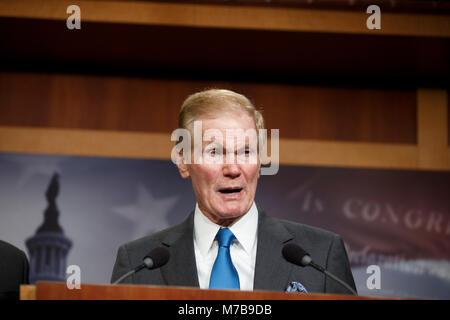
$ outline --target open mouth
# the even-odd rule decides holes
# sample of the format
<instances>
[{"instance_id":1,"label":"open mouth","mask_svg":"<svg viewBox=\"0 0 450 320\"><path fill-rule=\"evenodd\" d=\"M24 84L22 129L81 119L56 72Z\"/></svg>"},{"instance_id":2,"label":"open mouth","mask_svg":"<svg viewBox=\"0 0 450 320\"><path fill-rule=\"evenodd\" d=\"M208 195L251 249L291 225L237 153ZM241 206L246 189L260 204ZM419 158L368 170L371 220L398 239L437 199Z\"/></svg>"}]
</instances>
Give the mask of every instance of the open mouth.
<instances>
[{"instance_id":1,"label":"open mouth","mask_svg":"<svg viewBox=\"0 0 450 320\"><path fill-rule=\"evenodd\" d=\"M219 192L223 194L232 194L239 193L244 188L228 188L226 189L220 189Z\"/></svg>"}]
</instances>

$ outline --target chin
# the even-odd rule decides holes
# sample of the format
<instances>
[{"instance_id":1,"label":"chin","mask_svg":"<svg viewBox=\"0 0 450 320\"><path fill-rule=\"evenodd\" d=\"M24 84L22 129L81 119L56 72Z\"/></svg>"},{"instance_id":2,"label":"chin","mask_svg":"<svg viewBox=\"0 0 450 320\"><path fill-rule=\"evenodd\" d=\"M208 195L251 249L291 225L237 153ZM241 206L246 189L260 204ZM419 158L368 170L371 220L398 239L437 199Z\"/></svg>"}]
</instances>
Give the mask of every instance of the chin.
<instances>
[{"instance_id":1,"label":"chin","mask_svg":"<svg viewBox=\"0 0 450 320\"><path fill-rule=\"evenodd\" d=\"M229 205L225 204L224 206L225 210L222 211L222 217L226 219L227 218L237 218L243 215L248 211L246 207L247 206L239 205Z\"/></svg>"}]
</instances>

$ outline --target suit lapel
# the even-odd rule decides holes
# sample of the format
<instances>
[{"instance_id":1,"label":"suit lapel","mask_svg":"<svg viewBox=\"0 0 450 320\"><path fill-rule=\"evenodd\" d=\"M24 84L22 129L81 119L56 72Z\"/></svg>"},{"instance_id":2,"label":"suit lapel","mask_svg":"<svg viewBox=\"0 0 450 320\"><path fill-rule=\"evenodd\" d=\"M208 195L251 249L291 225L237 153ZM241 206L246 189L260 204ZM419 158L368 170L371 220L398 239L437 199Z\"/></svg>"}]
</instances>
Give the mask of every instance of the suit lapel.
<instances>
[{"instance_id":1,"label":"suit lapel","mask_svg":"<svg viewBox=\"0 0 450 320\"><path fill-rule=\"evenodd\" d=\"M191 213L187 220L172 231L168 233L162 243L169 248L170 254L170 259L168 264L161 268L162 275L167 285L174 286L182 286L199 287L194 248L193 241L193 213Z\"/></svg>"},{"instance_id":2,"label":"suit lapel","mask_svg":"<svg viewBox=\"0 0 450 320\"><path fill-rule=\"evenodd\" d=\"M266 215L263 211L259 210L258 235L258 239L254 281L254 290L269 290L284 291L288 283L293 265L285 261L282 255L282 249L284 244L294 238L283 225L275 219Z\"/></svg>"}]
</instances>

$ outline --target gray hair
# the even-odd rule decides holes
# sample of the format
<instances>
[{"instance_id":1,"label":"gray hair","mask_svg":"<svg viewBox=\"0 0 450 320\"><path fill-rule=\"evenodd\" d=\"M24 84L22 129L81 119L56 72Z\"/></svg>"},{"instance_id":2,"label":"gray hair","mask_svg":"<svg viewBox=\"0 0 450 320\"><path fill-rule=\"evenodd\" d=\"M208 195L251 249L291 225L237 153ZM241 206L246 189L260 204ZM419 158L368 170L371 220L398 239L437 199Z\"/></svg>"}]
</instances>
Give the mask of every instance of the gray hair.
<instances>
[{"instance_id":1,"label":"gray hair","mask_svg":"<svg viewBox=\"0 0 450 320\"><path fill-rule=\"evenodd\" d=\"M248 115L254 119L256 129L264 129L265 127L264 119L260 111L257 110L248 98L243 95L230 90L222 89L210 89L201 91L188 96L182 105L178 118L178 127L188 129L193 122L201 117L212 117L218 114L233 111L244 111L248 113Z\"/></svg>"}]
</instances>

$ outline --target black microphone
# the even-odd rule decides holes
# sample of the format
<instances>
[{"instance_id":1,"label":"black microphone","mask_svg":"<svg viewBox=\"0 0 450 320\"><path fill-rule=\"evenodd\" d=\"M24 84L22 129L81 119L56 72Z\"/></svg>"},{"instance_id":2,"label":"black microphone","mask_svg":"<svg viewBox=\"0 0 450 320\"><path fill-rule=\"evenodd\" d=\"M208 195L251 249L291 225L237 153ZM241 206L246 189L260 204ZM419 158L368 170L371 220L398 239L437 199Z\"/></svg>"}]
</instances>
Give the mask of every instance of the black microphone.
<instances>
[{"instance_id":1,"label":"black microphone","mask_svg":"<svg viewBox=\"0 0 450 320\"><path fill-rule=\"evenodd\" d=\"M169 250L164 247L159 247L154 249L145 256L143 260L143 263L132 270L128 272L115 281L112 285L119 284L123 280L133 274L145 268L150 270L162 267L164 265L168 262L170 255Z\"/></svg>"},{"instance_id":2,"label":"black microphone","mask_svg":"<svg viewBox=\"0 0 450 320\"><path fill-rule=\"evenodd\" d=\"M282 252L283 257L289 262L302 267L310 266L323 273L327 276L331 278L339 283L347 289L354 295L357 295L357 292L346 283L328 271L324 268L318 265L313 262L311 257L303 248L296 244L292 243L288 243L283 247Z\"/></svg>"}]
</instances>

